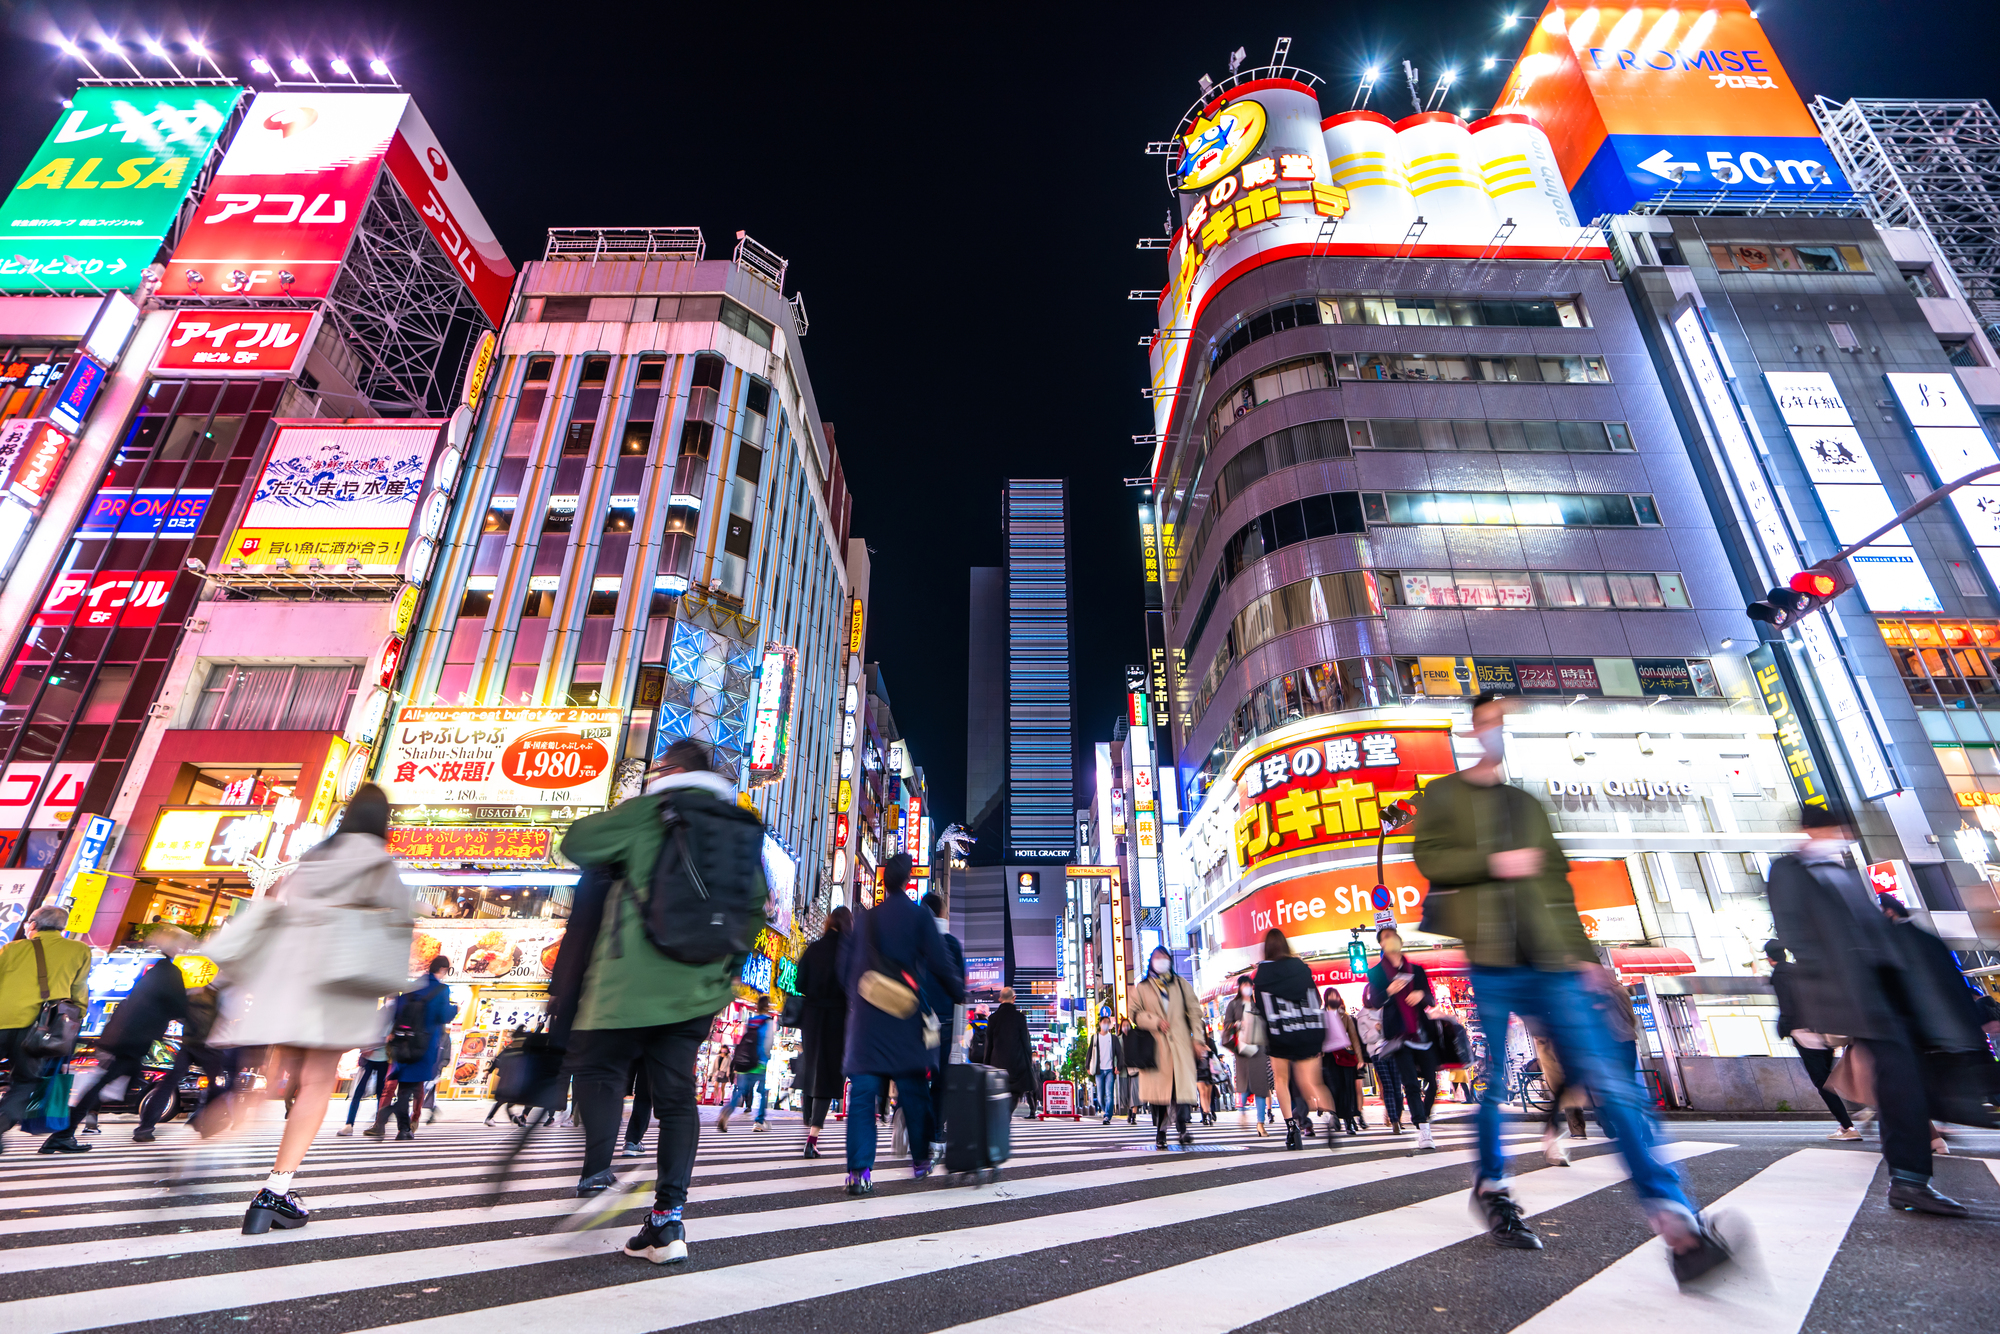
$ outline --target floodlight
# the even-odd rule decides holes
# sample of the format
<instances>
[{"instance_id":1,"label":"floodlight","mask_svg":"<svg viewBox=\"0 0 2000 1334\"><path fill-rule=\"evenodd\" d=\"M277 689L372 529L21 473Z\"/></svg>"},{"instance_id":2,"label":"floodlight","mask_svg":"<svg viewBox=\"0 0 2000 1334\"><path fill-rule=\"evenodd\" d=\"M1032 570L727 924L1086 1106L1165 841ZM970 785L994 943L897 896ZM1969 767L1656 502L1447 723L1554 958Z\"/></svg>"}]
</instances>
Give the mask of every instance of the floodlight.
<instances>
[{"instance_id":1,"label":"floodlight","mask_svg":"<svg viewBox=\"0 0 2000 1334\"><path fill-rule=\"evenodd\" d=\"M331 63L332 72L339 75L349 75L351 71L347 63L344 59L334 58Z\"/></svg>"},{"instance_id":2,"label":"floodlight","mask_svg":"<svg viewBox=\"0 0 2000 1334\"><path fill-rule=\"evenodd\" d=\"M380 59L371 59L369 66L372 74L387 77L390 72L385 62Z\"/></svg>"},{"instance_id":3,"label":"floodlight","mask_svg":"<svg viewBox=\"0 0 2000 1334\"><path fill-rule=\"evenodd\" d=\"M309 75L313 72L308 62L304 58L294 57L289 63L292 71L298 74Z\"/></svg>"},{"instance_id":4,"label":"floodlight","mask_svg":"<svg viewBox=\"0 0 2000 1334\"><path fill-rule=\"evenodd\" d=\"M254 72L261 74L268 75L272 74L272 68L263 58L252 58L251 65Z\"/></svg>"}]
</instances>

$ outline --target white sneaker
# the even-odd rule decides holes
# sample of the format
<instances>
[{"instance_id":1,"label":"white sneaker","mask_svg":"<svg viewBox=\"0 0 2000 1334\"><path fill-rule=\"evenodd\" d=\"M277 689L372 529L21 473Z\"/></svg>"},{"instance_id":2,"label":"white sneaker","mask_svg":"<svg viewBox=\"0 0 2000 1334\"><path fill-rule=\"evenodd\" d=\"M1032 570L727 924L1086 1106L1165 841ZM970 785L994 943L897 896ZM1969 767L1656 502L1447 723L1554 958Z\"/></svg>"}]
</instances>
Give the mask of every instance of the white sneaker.
<instances>
[{"instance_id":1,"label":"white sneaker","mask_svg":"<svg viewBox=\"0 0 2000 1334\"><path fill-rule=\"evenodd\" d=\"M1433 1139L1430 1125L1426 1123L1416 1127L1417 1134L1416 1151L1434 1152L1436 1148Z\"/></svg>"},{"instance_id":2,"label":"white sneaker","mask_svg":"<svg viewBox=\"0 0 2000 1334\"><path fill-rule=\"evenodd\" d=\"M336 1131L336 1137L351 1137L355 1134L353 1124L344 1124L340 1129Z\"/></svg>"},{"instance_id":3,"label":"white sneaker","mask_svg":"<svg viewBox=\"0 0 2000 1334\"><path fill-rule=\"evenodd\" d=\"M1829 1134L1826 1138L1830 1140L1841 1141L1859 1141L1862 1137L1860 1132L1852 1127L1840 1129L1833 1133Z\"/></svg>"},{"instance_id":4,"label":"white sneaker","mask_svg":"<svg viewBox=\"0 0 2000 1334\"><path fill-rule=\"evenodd\" d=\"M1571 1163L1566 1145L1562 1142L1562 1138L1553 1127L1545 1127L1542 1142L1542 1155L1547 1165L1569 1167Z\"/></svg>"},{"instance_id":5,"label":"white sneaker","mask_svg":"<svg viewBox=\"0 0 2000 1334\"><path fill-rule=\"evenodd\" d=\"M753 1125L753 1133L767 1133L769 1129L769 1125L763 1122L758 1122Z\"/></svg>"}]
</instances>

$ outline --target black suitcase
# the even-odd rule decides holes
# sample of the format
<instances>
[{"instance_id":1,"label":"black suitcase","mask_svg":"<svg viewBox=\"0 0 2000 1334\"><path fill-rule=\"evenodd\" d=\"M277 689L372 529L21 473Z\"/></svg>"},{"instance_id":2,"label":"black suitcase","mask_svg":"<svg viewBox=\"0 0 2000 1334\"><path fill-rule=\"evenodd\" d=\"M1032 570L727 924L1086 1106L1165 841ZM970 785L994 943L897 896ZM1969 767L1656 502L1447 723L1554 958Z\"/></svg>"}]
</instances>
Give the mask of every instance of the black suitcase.
<instances>
[{"instance_id":1,"label":"black suitcase","mask_svg":"<svg viewBox=\"0 0 2000 1334\"><path fill-rule=\"evenodd\" d=\"M975 1064L959 1064L946 1067L942 1110L945 1148L944 1169L948 1174L971 1174L975 1180L990 1172L990 1179L999 1179L998 1167L1010 1157L1012 1101L1007 1073L995 1067Z\"/></svg>"}]
</instances>

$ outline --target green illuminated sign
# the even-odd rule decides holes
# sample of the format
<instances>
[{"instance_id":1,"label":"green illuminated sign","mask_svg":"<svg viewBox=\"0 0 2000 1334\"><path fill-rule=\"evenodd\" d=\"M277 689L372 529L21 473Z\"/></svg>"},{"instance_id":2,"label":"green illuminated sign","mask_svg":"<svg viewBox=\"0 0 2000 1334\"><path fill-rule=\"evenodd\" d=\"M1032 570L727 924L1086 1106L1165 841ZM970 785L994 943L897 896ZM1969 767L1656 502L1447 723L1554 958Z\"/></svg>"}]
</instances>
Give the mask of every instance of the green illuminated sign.
<instances>
[{"instance_id":1,"label":"green illuminated sign","mask_svg":"<svg viewBox=\"0 0 2000 1334\"><path fill-rule=\"evenodd\" d=\"M231 87L80 88L0 209L0 292L133 290L155 257L244 90Z\"/></svg>"}]
</instances>

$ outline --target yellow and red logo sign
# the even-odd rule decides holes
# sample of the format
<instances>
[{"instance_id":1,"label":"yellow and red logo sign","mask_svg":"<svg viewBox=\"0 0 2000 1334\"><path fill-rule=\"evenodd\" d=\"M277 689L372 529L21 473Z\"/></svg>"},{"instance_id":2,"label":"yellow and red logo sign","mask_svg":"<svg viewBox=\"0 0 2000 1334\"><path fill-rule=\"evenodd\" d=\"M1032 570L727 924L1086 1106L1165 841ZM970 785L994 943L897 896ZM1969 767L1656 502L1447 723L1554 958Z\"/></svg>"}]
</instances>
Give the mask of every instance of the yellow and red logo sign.
<instances>
[{"instance_id":1,"label":"yellow and red logo sign","mask_svg":"<svg viewBox=\"0 0 2000 1334\"><path fill-rule=\"evenodd\" d=\"M1432 778L1456 770L1447 721L1427 726L1388 726L1368 722L1340 724L1309 739L1293 738L1254 753L1237 776L1240 812L1234 823L1234 850L1237 867L1246 870L1295 854L1372 841L1381 834L1380 811L1383 805L1416 792Z\"/></svg>"},{"instance_id":2,"label":"yellow and red logo sign","mask_svg":"<svg viewBox=\"0 0 2000 1334\"><path fill-rule=\"evenodd\" d=\"M1260 102L1244 98L1198 118L1182 139L1183 151L1176 168L1180 189L1188 191L1205 189L1236 169L1261 142L1267 125L1267 114Z\"/></svg>"}]
</instances>

